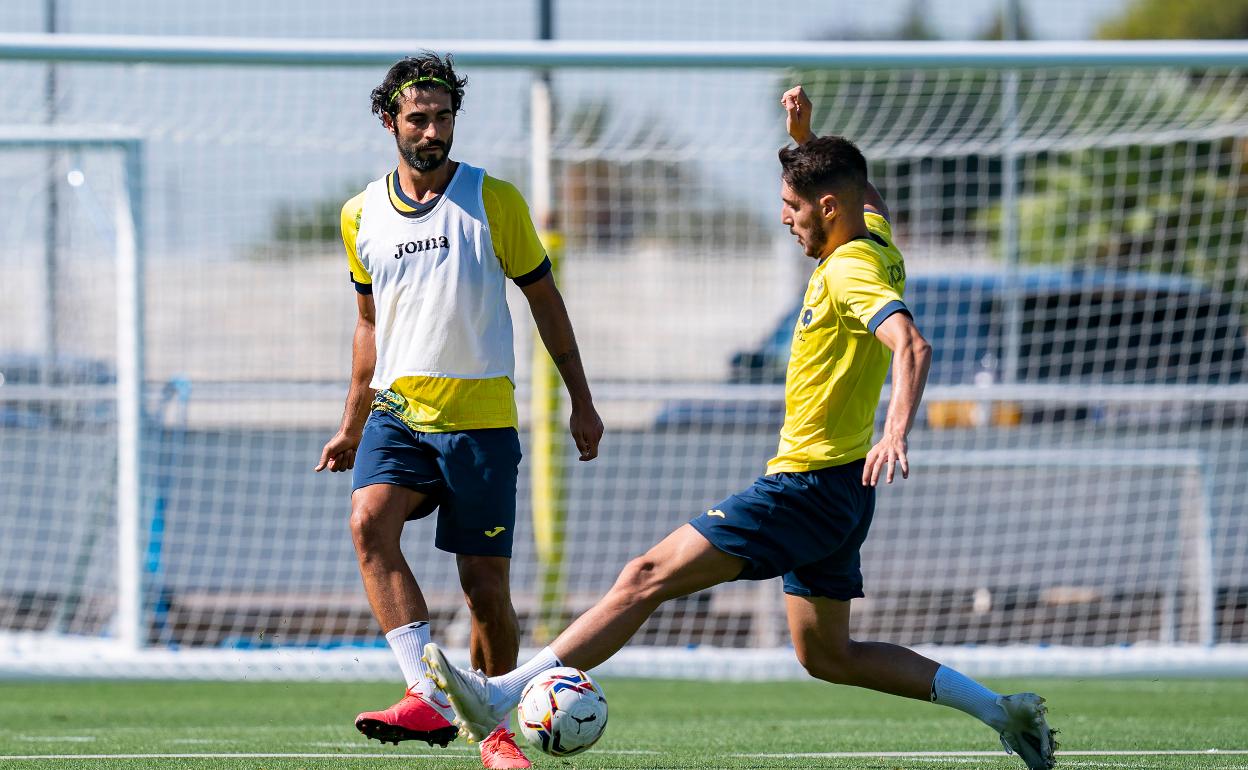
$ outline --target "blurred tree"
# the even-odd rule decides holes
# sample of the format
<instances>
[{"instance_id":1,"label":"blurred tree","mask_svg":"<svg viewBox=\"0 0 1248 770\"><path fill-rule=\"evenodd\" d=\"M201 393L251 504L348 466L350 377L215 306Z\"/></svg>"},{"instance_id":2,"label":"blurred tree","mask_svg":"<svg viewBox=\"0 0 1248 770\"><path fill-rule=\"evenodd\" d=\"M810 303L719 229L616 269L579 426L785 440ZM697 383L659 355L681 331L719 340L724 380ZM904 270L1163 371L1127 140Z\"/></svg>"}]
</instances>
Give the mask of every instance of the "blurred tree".
<instances>
[{"instance_id":1,"label":"blurred tree","mask_svg":"<svg viewBox=\"0 0 1248 770\"><path fill-rule=\"evenodd\" d=\"M1244 183L1244 166L1237 164L1234 139L1075 151L1050 155L1019 200L1021 260L1033 263L1051 263L1193 275L1228 291L1240 281L1237 268L1246 247L1245 231L1248 227L1248 187ZM996 231L1003 213L997 205L987 211L987 222Z\"/></svg>"},{"instance_id":2,"label":"blurred tree","mask_svg":"<svg viewBox=\"0 0 1248 770\"><path fill-rule=\"evenodd\" d=\"M1020 0L1007 0L1012 7L1011 11L1016 20L1017 27L1015 36L1006 37L1004 10L998 6L988 26L981 31L977 37L981 40L1034 40L1023 4Z\"/></svg>"},{"instance_id":3,"label":"blurred tree","mask_svg":"<svg viewBox=\"0 0 1248 770\"><path fill-rule=\"evenodd\" d=\"M1097 32L1097 38L1106 39L1248 39L1248 0L1134 0L1119 15L1104 22Z\"/></svg>"},{"instance_id":4,"label":"blurred tree","mask_svg":"<svg viewBox=\"0 0 1248 770\"><path fill-rule=\"evenodd\" d=\"M901 24L896 31L895 39L906 40L936 40L940 37L930 23L931 16L928 10L926 0L910 0Z\"/></svg>"},{"instance_id":5,"label":"blurred tree","mask_svg":"<svg viewBox=\"0 0 1248 770\"><path fill-rule=\"evenodd\" d=\"M1194 275L1226 291L1239 290L1248 221L1248 141L1243 136L1129 145L1049 154L1025 180L1019 206L1021 259L1030 262L1054 262ZM1242 75L1227 72L1189 71L1152 74L1143 78L1126 73L1109 72L1097 88L1104 104L1114 104L1117 122L1101 114L1072 111L1079 130L1099 133L1130 132L1128 121L1144 116L1155 119L1170 111L1175 125L1191 124L1193 114L1213 118L1244 113L1238 102L1243 90ZM1107 20L1098 32L1101 38L1127 39L1248 37L1248 0L1134 0L1117 17ZM1056 89L1047 95L1055 107L1072 105L1077 95ZM984 222L997 232L1002 212L996 205L986 211Z\"/></svg>"}]
</instances>

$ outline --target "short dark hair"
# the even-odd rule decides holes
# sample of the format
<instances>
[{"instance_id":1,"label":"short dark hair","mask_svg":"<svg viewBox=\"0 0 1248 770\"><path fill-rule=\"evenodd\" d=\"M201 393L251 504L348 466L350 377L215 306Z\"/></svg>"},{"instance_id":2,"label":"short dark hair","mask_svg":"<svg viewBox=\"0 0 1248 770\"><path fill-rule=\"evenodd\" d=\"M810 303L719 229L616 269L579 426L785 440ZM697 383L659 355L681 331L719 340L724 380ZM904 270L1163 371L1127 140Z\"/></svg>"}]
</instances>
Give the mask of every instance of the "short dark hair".
<instances>
[{"instance_id":1,"label":"short dark hair","mask_svg":"<svg viewBox=\"0 0 1248 770\"><path fill-rule=\"evenodd\" d=\"M838 136L823 136L795 148L783 147L779 152L783 181L800 196L810 202L824 194L848 195L857 200L865 199L868 176L866 160L855 144L846 138Z\"/></svg>"},{"instance_id":2,"label":"short dark hair","mask_svg":"<svg viewBox=\"0 0 1248 770\"><path fill-rule=\"evenodd\" d=\"M391 67L380 85L373 89L371 96L371 111L379 117L387 113L393 120L397 113L400 91L405 90L404 85L415 79L432 78L409 86L421 88L442 88L450 91L453 113L458 114L461 108L467 78L457 77L453 67L453 58L450 53L443 57L432 51L424 51L420 55L401 59Z\"/></svg>"}]
</instances>

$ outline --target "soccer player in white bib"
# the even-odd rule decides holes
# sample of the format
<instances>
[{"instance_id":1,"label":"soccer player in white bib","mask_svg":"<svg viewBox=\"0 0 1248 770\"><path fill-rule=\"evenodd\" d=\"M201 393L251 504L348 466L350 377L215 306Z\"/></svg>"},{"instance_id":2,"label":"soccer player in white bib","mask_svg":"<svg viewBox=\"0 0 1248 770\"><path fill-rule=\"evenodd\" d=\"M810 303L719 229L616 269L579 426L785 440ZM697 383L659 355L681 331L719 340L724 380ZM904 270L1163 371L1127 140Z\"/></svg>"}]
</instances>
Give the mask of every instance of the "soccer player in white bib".
<instances>
[{"instance_id":1,"label":"soccer player in white bib","mask_svg":"<svg viewBox=\"0 0 1248 770\"><path fill-rule=\"evenodd\" d=\"M785 418L776 455L752 487L731 496L690 521L626 566L609 593L532 659L507 675L491 677L451 666L435 643L425 648L434 679L449 696L460 724L473 740L487 736L499 716L514 708L528 679L554 666L591 669L618 651L662 602L733 580L782 577L790 632L798 660L814 678L934 702L964 711L995 730L1007 751L1018 754L1031 770L1052 769L1054 746L1041 697L1029 692L1002 696L956 671L899 646L849 637L850 601L864 596L859 554L873 517L875 487L881 476L891 484L897 467L908 477L907 440L926 380L932 352L904 304L905 271L902 256L894 242L887 208L867 177L867 163L855 145L840 137L816 138L810 129L811 103L799 86L782 95L789 132L799 147L781 149L781 220L796 237L806 256L816 260L796 325L785 385ZM873 421L891 358L892 394L882 436L873 442Z\"/></svg>"},{"instance_id":2,"label":"soccer player in white bib","mask_svg":"<svg viewBox=\"0 0 1248 770\"><path fill-rule=\"evenodd\" d=\"M389 709L359 714L355 725L364 735L383 741L421 740L444 746L458 734L450 707L432 685L420 654L431 637L427 604L399 547L404 523L438 511L434 546L456 555L459 578L471 615L470 647L473 665L496 676L513 670L518 653L518 625L508 589L521 449L517 434L512 327L505 292L507 279L517 284L526 297L542 341L559 368L571 400L570 430L583 461L594 459L604 428L594 407L567 312L523 198L514 186L449 156L466 81L455 73L451 57L428 53L396 62L372 94L372 110L396 140L397 167L345 204L340 225L358 306L350 387L340 429L324 447L316 470L353 471L350 527L368 600L407 681L405 696ZM486 768L529 768L503 715L481 743L481 758Z\"/></svg>"}]
</instances>

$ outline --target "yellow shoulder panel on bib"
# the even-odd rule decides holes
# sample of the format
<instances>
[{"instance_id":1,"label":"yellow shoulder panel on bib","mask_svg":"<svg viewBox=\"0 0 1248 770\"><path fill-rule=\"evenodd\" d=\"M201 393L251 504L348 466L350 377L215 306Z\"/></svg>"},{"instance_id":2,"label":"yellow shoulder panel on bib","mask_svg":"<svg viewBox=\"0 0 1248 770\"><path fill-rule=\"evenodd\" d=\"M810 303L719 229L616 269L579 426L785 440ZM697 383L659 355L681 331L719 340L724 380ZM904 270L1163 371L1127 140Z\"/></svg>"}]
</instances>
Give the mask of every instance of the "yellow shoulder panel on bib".
<instances>
[{"instance_id":1,"label":"yellow shoulder panel on bib","mask_svg":"<svg viewBox=\"0 0 1248 770\"><path fill-rule=\"evenodd\" d=\"M347 255L350 273L353 280L360 284L371 284L372 279L359 258L357 251L357 239L359 231L365 193L361 192L347 201L342 208L340 224L342 238Z\"/></svg>"},{"instance_id":2,"label":"yellow shoulder panel on bib","mask_svg":"<svg viewBox=\"0 0 1248 770\"><path fill-rule=\"evenodd\" d=\"M482 198L491 235L492 244L507 277L514 279L526 275L540 266L547 256L532 221L528 206L518 189L508 182L485 174L482 184Z\"/></svg>"}]
</instances>

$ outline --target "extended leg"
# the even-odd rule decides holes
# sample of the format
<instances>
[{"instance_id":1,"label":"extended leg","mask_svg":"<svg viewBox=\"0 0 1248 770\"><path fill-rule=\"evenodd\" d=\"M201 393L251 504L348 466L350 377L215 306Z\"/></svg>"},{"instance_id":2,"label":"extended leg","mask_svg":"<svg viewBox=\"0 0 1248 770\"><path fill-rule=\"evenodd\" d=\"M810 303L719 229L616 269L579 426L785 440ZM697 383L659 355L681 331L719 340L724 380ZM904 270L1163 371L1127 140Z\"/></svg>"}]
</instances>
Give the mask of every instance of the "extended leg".
<instances>
[{"instance_id":1,"label":"extended leg","mask_svg":"<svg viewBox=\"0 0 1248 770\"><path fill-rule=\"evenodd\" d=\"M439 648L432 644L426 649L432 675L439 688L448 693L459 717L458 723L476 740L480 740L517 704L522 687L537 672L559 664L588 669L600 664L620 649L663 601L698 591L738 577L745 561L717 550L694 528L686 524L623 569L609 593L565 630L546 651L506 676L487 678L451 666Z\"/></svg>"},{"instance_id":2,"label":"extended leg","mask_svg":"<svg viewBox=\"0 0 1248 770\"><path fill-rule=\"evenodd\" d=\"M632 560L625 567L608 593L574 622L551 643L551 649L565 665L587 670L602 663L623 647L662 602L735 579L742 571L744 560L717 550L693 526L685 525L672 533L642 556Z\"/></svg>"},{"instance_id":3,"label":"extended leg","mask_svg":"<svg viewBox=\"0 0 1248 770\"><path fill-rule=\"evenodd\" d=\"M1030 770L1047 770L1054 766L1054 742L1045 718L1044 700L1031 693L1001 696L959 673L904 647L885 643L853 641L849 635L850 602L829 599L786 595L786 606L791 633L798 659L811 675L829 682L861 687L950 706L978 718L997 732L1008 751L1019 754Z\"/></svg>"}]
</instances>

